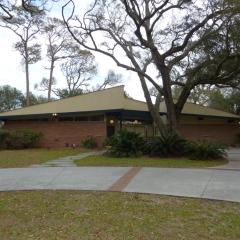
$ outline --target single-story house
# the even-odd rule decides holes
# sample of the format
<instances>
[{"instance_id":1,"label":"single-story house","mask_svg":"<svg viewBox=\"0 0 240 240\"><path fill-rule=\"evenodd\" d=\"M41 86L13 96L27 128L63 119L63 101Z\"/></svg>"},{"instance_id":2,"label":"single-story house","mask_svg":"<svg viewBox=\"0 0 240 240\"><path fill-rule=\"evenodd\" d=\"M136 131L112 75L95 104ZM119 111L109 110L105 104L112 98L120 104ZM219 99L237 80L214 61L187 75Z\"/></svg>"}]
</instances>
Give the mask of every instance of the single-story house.
<instances>
[{"instance_id":1,"label":"single-story house","mask_svg":"<svg viewBox=\"0 0 240 240\"><path fill-rule=\"evenodd\" d=\"M7 112L0 113L0 119L4 124L3 128L10 130L26 129L30 129L42 132L43 136L40 145L44 147L62 147L72 145L80 145L83 140L90 136L96 139L99 146L101 146L105 138L112 135L122 128L126 128L133 131L138 132L147 137L153 136L158 134L151 117L145 102L140 101L128 98L124 96L124 86L120 86L85 94L22 108ZM240 131L240 116L226 112L190 103L186 103L181 115L179 127L179 132L188 139L206 139L221 142L228 144L234 144L237 140L237 135ZM163 101L160 105L159 113L166 121L166 107Z\"/></svg>"}]
</instances>

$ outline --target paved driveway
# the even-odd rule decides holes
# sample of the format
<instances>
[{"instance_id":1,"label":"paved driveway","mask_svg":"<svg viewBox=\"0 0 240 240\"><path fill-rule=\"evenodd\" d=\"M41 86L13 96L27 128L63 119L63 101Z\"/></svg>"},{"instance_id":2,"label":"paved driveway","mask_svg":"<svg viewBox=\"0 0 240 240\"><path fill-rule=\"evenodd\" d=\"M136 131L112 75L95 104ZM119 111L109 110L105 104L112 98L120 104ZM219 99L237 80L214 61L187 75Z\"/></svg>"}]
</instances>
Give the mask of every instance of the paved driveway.
<instances>
[{"instance_id":1,"label":"paved driveway","mask_svg":"<svg viewBox=\"0 0 240 240\"><path fill-rule=\"evenodd\" d=\"M44 189L57 189L90 190L118 191L148 193L204 198L224 200L240 202L240 171L205 169L181 169L159 168L137 168L115 167L58 167L52 168L45 167L41 168L36 168L0 169L0 191L17 190Z\"/></svg>"}]
</instances>

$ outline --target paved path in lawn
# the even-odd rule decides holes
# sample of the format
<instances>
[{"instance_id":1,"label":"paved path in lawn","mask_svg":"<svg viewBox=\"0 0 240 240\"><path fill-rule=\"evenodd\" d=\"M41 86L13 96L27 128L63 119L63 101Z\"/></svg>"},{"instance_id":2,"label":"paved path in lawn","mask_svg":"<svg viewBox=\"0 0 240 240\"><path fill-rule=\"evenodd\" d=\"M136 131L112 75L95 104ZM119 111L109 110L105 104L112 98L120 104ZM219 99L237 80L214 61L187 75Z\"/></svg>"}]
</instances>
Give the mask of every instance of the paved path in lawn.
<instances>
[{"instance_id":1,"label":"paved path in lawn","mask_svg":"<svg viewBox=\"0 0 240 240\"><path fill-rule=\"evenodd\" d=\"M130 192L149 193L170 195L214 199L240 202L240 171L208 169L192 169L158 168L105 167L44 167L40 168L22 168L0 169L0 191L17 190L50 189L92 190L117 191Z\"/></svg>"},{"instance_id":2,"label":"paved path in lawn","mask_svg":"<svg viewBox=\"0 0 240 240\"><path fill-rule=\"evenodd\" d=\"M96 152L91 152L81 153L77 155L71 156L62 157L57 159L53 160L40 164L31 165L30 167L32 168L33 167L74 167L78 166L74 163L75 160L82 159L89 156L95 155L99 155L103 154L104 151L98 151Z\"/></svg>"},{"instance_id":3,"label":"paved path in lawn","mask_svg":"<svg viewBox=\"0 0 240 240\"><path fill-rule=\"evenodd\" d=\"M223 169L232 170L236 170L240 171L240 148L229 148L227 151L227 155L228 155L227 157L229 161L229 163L228 164L217 167L213 167L216 169Z\"/></svg>"}]
</instances>

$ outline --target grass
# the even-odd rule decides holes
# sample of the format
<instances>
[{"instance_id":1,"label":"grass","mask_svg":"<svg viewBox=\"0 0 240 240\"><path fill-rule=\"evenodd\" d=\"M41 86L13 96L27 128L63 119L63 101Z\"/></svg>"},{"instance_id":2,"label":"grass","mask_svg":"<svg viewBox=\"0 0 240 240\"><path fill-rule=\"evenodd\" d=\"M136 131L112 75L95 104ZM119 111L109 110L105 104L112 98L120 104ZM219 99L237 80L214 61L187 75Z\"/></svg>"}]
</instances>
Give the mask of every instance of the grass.
<instances>
[{"instance_id":1,"label":"grass","mask_svg":"<svg viewBox=\"0 0 240 240\"><path fill-rule=\"evenodd\" d=\"M189 168L193 168L212 167L225 164L229 161L223 159L219 160L192 160L181 158L174 158L176 159L168 158L154 158L146 157L132 158L134 157L128 158L117 158L105 156L90 156L88 157L83 159L77 160L74 162L79 166L129 166L152 167L168 167Z\"/></svg>"},{"instance_id":2,"label":"grass","mask_svg":"<svg viewBox=\"0 0 240 240\"><path fill-rule=\"evenodd\" d=\"M16 150L1 150L0 153L0 168L24 167L34 164L40 164L45 162L51 160L61 157L78 154L84 150L74 149L69 149L66 148L62 149L38 149Z\"/></svg>"},{"instance_id":3,"label":"grass","mask_svg":"<svg viewBox=\"0 0 240 240\"><path fill-rule=\"evenodd\" d=\"M220 201L213 201L200 199L182 198L163 196L139 194L92 192L66 191L27 191L23 192L4 192L0 193L0 235L2 240L9 240L13 239L24 240L34 239L63 240L67 239L72 240L76 239L81 240L156 240L160 239L163 240L193 239L204 240L235 240L240 239L240 204Z\"/></svg>"}]
</instances>

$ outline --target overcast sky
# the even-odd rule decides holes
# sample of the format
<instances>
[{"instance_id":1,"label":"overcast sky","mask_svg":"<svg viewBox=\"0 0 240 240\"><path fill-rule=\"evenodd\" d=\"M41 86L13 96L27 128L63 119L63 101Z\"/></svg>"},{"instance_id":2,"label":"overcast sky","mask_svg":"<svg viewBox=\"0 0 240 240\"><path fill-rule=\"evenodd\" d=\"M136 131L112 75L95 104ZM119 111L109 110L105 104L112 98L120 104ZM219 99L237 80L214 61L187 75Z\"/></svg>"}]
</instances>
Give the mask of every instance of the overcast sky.
<instances>
[{"instance_id":1,"label":"overcast sky","mask_svg":"<svg viewBox=\"0 0 240 240\"><path fill-rule=\"evenodd\" d=\"M13 47L14 43L18 40L14 33L7 29L0 28L0 44L1 48L0 67L0 85L8 84L21 90L25 93L25 74L23 66L21 64L21 57L19 53ZM137 77L133 74L127 71L117 67L114 62L110 59L102 55L93 53L95 55L98 66L98 74L93 81L97 82L103 80L107 73L110 69L122 74L123 76L123 83L125 86L125 90L133 97L140 100L144 99L141 87ZM44 56L46 53L45 49L43 49L42 54L43 60L37 63L30 66L30 87L31 91L37 94L46 96L46 93L39 91L34 90L34 85L40 82L43 77L48 77L48 71L44 68L48 65L45 59L44 61ZM61 10L62 2L58 2L53 5L49 16L54 17L61 17ZM58 82L58 86L63 88L65 82L64 77L61 73L59 67L56 67L55 72L55 76ZM89 1L90 0L84 0L84 4L81 0L81 4L80 8L84 9ZM38 41L44 43L44 39L39 37Z\"/></svg>"}]
</instances>

